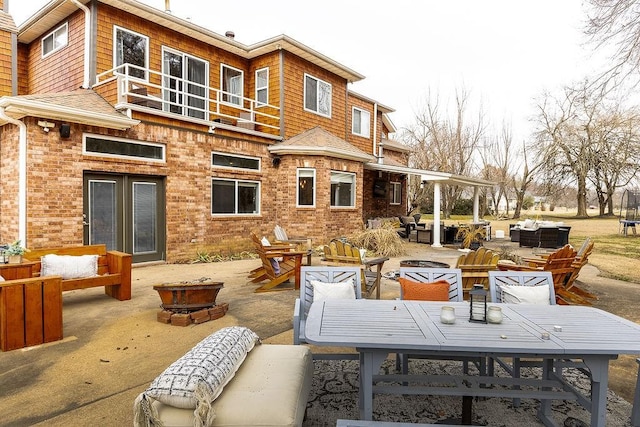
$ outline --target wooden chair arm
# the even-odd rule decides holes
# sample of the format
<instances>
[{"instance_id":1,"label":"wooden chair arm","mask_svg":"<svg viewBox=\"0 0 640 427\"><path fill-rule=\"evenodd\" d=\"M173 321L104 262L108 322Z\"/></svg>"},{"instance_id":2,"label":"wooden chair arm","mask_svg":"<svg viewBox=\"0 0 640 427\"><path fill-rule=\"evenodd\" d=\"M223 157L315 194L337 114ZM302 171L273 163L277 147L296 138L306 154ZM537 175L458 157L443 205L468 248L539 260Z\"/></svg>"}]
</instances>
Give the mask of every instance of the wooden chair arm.
<instances>
[{"instance_id":1,"label":"wooden chair arm","mask_svg":"<svg viewBox=\"0 0 640 427\"><path fill-rule=\"evenodd\" d=\"M389 260L389 258L387 257L379 257L381 258L369 259L371 260L367 259L362 263L366 266L369 267L376 265L380 265L385 264L383 263Z\"/></svg>"},{"instance_id":2,"label":"wooden chair arm","mask_svg":"<svg viewBox=\"0 0 640 427\"><path fill-rule=\"evenodd\" d=\"M497 266L499 270L504 271L542 271L542 269L540 268L530 266L526 265L512 264L500 264L500 262Z\"/></svg>"}]
</instances>

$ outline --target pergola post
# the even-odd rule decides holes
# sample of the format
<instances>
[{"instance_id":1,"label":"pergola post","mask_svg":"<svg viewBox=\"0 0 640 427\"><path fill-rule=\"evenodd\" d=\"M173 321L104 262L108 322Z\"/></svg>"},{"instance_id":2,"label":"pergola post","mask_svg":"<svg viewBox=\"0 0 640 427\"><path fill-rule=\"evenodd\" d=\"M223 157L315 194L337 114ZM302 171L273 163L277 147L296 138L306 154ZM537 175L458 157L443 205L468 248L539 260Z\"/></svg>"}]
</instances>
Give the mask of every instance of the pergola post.
<instances>
[{"instance_id":1,"label":"pergola post","mask_svg":"<svg viewBox=\"0 0 640 427\"><path fill-rule=\"evenodd\" d=\"M478 222L479 224L479 188L478 186L474 186L473 203L473 223L477 224Z\"/></svg>"},{"instance_id":2,"label":"pergola post","mask_svg":"<svg viewBox=\"0 0 640 427\"><path fill-rule=\"evenodd\" d=\"M441 203L440 182L434 182L434 196L433 205L434 225L432 230L433 234L433 242L432 247L442 247L441 243L441 237L440 233L441 229L440 226L441 218L440 220Z\"/></svg>"}]
</instances>

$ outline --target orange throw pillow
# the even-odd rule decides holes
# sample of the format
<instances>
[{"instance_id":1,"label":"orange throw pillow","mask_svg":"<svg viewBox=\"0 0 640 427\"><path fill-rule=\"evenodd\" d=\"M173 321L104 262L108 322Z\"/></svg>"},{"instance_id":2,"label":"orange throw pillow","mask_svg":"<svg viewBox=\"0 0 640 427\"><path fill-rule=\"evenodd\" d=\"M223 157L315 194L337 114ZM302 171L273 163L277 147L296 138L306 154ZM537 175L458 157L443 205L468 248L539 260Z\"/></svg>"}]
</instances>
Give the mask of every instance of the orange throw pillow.
<instances>
[{"instance_id":1,"label":"orange throw pillow","mask_svg":"<svg viewBox=\"0 0 640 427\"><path fill-rule=\"evenodd\" d=\"M444 280L428 283L423 283L417 282L404 278L398 278L402 289L403 300L436 301L449 301L449 292L450 284Z\"/></svg>"}]
</instances>

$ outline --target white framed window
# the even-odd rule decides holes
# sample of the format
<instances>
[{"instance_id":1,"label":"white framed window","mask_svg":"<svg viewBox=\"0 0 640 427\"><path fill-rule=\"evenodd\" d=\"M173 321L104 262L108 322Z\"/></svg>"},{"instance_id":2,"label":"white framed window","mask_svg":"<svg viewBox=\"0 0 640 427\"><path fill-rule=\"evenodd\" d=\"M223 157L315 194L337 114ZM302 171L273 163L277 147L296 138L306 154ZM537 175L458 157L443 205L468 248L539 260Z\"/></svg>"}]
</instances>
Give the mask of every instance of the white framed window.
<instances>
[{"instance_id":1,"label":"white framed window","mask_svg":"<svg viewBox=\"0 0 640 427\"><path fill-rule=\"evenodd\" d=\"M390 182L391 188L391 197L390 204L394 205L398 205L401 204L402 190L402 184L399 182Z\"/></svg>"},{"instance_id":2,"label":"white framed window","mask_svg":"<svg viewBox=\"0 0 640 427\"><path fill-rule=\"evenodd\" d=\"M330 207L355 207L355 185L356 177L355 173L331 171L331 184Z\"/></svg>"},{"instance_id":3,"label":"white framed window","mask_svg":"<svg viewBox=\"0 0 640 427\"><path fill-rule=\"evenodd\" d=\"M311 168L299 168L297 171L297 193L296 198L298 207L315 207L315 193L316 170Z\"/></svg>"},{"instance_id":4,"label":"white framed window","mask_svg":"<svg viewBox=\"0 0 640 427\"><path fill-rule=\"evenodd\" d=\"M211 200L211 215L255 215L260 213L260 182L256 181L241 180L223 179L212 178Z\"/></svg>"},{"instance_id":5,"label":"white framed window","mask_svg":"<svg viewBox=\"0 0 640 427\"><path fill-rule=\"evenodd\" d=\"M162 64L163 82L163 107L165 111L197 118L208 120L209 115L208 106L209 62L182 52L168 48L163 46L162 50L163 60Z\"/></svg>"},{"instance_id":6,"label":"white framed window","mask_svg":"<svg viewBox=\"0 0 640 427\"><path fill-rule=\"evenodd\" d=\"M47 35L42 39L42 56L43 58L65 47L68 43L68 23L66 22Z\"/></svg>"},{"instance_id":7,"label":"white framed window","mask_svg":"<svg viewBox=\"0 0 640 427\"><path fill-rule=\"evenodd\" d=\"M269 94L268 88L269 80L269 68L264 68L256 70L255 75L255 93L256 107L260 107L268 104Z\"/></svg>"},{"instance_id":8,"label":"white framed window","mask_svg":"<svg viewBox=\"0 0 640 427\"><path fill-rule=\"evenodd\" d=\"M137 78L147 81L148 77L147 69L149 68L149 39L148 37L114 25L114 45L113 62L114 68L127 64L132 64L128 69L127 75Z\"/></svg>"},{"instance_id":9,"label":"white framed window","mask_svg":"<svg viewBox=\"0 0 640 427\"><path fill-rule=\"evenodd\" d=\"M216 168L237 169L244 170L261 171L261 162L260 158L240 155L232 155L227 153L217 152L212 152L212 167Z\"/></svg>"},{"instance_id":10,"label":"white framed window","mask_svg":"<svg viewBox=\"0 0 640 427\"><path fill-rule=\"evenodd\" d=\"M304 110L311 111L320 115L331 118L332 90L331 84L307 74L304 74Z\"/></svg>"},{"instance_id":11,"label":"white framed window","mask_svg":"<svg viewBox=\"0 0 640 427\"><path fill-rule=\"evenodd\" d=\"M353 134L368 138L370 137L370 114L369 112L353 106L352 111L352 132Z\"/></svg>"},{"instance_id":12,"label":"white framed window","mask_svg":"<svg viewBox=\"0 0 640 427\"><path fill-rule=\"evenodd\" d=\"M88 155L96 155L104 157L134 159L166 163L166 146L162 144L131 140L121 138L90 134L83 134L83 154Z\"/></svg>"},{"instance_id":13,"label":"white framed window","mask_svg":"<svg viewBox=\"0 0 640 427\"><path fill-rule=\"evenodd\" d=\"M221 79L222 101L223 102L241 106L242 103L243 93L243 71L221 63Z\"/></svg>"}]
</instances>

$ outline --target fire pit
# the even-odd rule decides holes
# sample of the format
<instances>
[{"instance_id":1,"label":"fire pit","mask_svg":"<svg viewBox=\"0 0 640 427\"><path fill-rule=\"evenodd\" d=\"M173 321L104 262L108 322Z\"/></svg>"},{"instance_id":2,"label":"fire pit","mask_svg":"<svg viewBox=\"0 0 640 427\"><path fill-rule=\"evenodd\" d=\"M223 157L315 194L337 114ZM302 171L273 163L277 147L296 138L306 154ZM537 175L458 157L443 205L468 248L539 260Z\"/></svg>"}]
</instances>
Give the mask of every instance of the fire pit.
<instances>
[{"instance_id":1,"label":"fire pit","mask_svg":"<svg viewBox=\"0 0 640 427\"><path fill-rule=\"evenodd\" d=\"M441 262L426 260L404 260L400 262L400 267L409 267L432 268L449 268L450 266L449 264Z\"/></svg>"},{"instance_id":2,"label":"fire pit","mask_svg":"<svg viewBox=\"0 0 640 427\"><path fill-rule=\"evenodd\" d=\"M223 287L223 282L203 281L201 282L188 282L176 284L167 284L155 285L154 289L158 292L162 302L161 307L168 310L188 312L212 307L216 305L216 298L219 292Z\"/></svg>"},{"instance_id":3,"label":"fire pit","mask_svg":"<svg viewBox=\"0 0 640 427\"><path fill-rule=\"evenodd\" d=\"M158 321L180 326L186 326L192 323L202 323L209 320L214 320L223 316L228 309L228 304L217 304L216 299L219 292L223 287L223 282L216 282L209 278L202 278L196 281L156 285L153 287L158 293L162 302L161 306L162 310L158 314Z\"/></svg>"}]
</instances>

